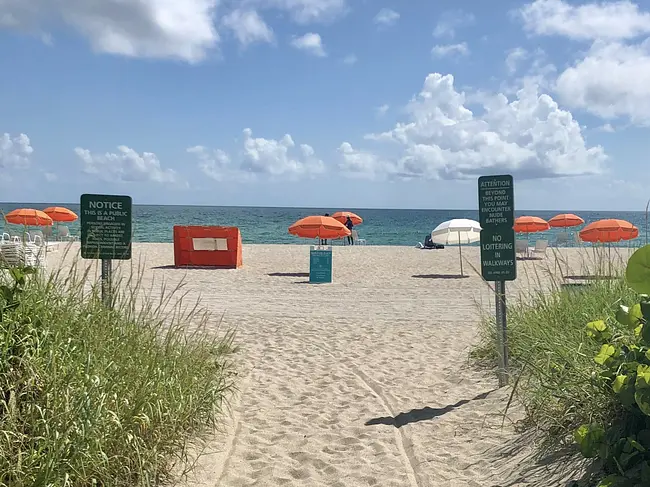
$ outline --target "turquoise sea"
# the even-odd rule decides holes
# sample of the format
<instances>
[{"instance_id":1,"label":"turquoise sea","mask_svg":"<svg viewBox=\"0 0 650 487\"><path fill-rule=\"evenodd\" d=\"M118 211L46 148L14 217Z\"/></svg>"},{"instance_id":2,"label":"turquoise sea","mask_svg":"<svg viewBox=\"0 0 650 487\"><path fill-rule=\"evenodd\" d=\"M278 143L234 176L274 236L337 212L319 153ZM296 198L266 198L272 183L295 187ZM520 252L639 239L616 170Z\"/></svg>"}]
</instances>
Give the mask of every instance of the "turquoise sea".
<instances>
[{"instance_id":1,"label":"turquoise sea","mask_svg":"<svg viewBox=\"0 0 650 487\"><path fill-rule=\"evenodd\" d=\"M134 242L172 242L172 229L174 225L215 225L240 227L244 243L268 243L272 244L313 243L288 234L287 230L290 225L302 217L336 212L339 208L290 208L242 207L161 206L135 205L133 220ZM366 239L369 245L389 245L412 246L424 241L425 236L441 222L455 218L467 218L478 220L478 210L417 210L395 209L345 209L357 213L364 219L364 223L356 227L361 237ZM532 215L547 219L559 213L571 212L580 215L587 223L604 218L620 218L631 222L640 229L640 237L634 241L623 245L639 245L645 243L646 233L645 212L568 211L519 211L516 215ZM33 208L42 209L48 206L65 206L78 213L79 205L66 204L0 203L0 212L4 214L16 208ZM531 242L539 238L547 238L553 241L555 230L529 235ZM68 224L72 234L79 235L79 221Z\"/></svg>"}]
</instances>

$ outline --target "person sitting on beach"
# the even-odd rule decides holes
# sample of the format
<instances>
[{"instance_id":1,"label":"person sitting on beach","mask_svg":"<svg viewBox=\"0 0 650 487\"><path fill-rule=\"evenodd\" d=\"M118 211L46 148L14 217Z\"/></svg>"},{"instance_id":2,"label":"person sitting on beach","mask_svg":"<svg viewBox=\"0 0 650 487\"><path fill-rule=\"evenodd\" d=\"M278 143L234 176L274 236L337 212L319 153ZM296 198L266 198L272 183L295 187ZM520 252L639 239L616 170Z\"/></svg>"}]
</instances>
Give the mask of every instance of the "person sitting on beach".
<instances>
[{"instance_id":1,"label":"person sitting on beach","mask_svg":"<svg viewBox=\"0 0 650 487\"><path fill-rule=\"evenodd\" d=\"M354 225L350 217L351 216L348 216L345 223L345 226L352 232ZM353 237L351 232L347 237L348 242L350 245L354 245Z\"/></svg>"}]
</instances>

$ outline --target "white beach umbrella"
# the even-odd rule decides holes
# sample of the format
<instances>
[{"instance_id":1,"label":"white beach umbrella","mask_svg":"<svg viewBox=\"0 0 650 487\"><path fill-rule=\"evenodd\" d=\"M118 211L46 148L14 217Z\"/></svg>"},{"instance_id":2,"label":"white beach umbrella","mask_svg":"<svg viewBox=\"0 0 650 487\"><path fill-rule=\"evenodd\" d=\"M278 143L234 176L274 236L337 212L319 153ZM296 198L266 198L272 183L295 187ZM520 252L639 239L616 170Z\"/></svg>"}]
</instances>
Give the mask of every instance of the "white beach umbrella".
<instances>
[{"instance_id":1,"label":"white beach umbrella","mask_svg":"<svg viewBox=\"0 0 650 487\"><path fill-rule=\"evenodd\" d=\"M453 219L442 223L433 230L431 234L432 242L445 245L458 244L459 248L461 275L463 275L462 256L462 245L476 242L480 240L480 234L481 228L479 223L473 220L467 219Z\"/></svg>"}]
</instances>

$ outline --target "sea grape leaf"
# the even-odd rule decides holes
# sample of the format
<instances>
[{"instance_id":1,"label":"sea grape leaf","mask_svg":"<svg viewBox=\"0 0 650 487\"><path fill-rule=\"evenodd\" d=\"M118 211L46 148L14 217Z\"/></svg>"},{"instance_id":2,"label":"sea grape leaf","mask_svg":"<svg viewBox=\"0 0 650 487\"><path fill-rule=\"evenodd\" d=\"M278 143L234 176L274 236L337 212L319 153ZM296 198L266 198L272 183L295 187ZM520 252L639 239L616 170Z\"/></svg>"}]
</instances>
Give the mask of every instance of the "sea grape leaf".
<instances>
[{"instance_id":1,"label":"sea grape leaf","mask_svg":"<svg viewBox=\"0 0 650 487\"><path fill-rule=\"evenodd\" d=\"M574 438L580 449L582 454L587 458L591 458L596 457L605 435L605 432L603 428L597 425L591 424L583 424L574 432Z\"/></svg>"},{"instance_id":2,"label":"sea grape leaf","mask_svg":"<svg viewBox=\"0 0 650 487\"><path fill-rule=\"evenodd\" d=\"M611 337L611 333L609 330L607 325L604 320L598 320L590 322L586 325L586 334L591 338L599 340L607 340Z\"/></svg>"},{"instance_id":3,"label":"sea grape leaf","mask_svg":"<svg viewBox=\"0 0 650 487\"><path fill-rule=\"evenodd\" d=\"M636 250L629 259L626 269L626 280L631 288L638 293L645 294L650 294L650 245L647 245Z\"/></svg>"},{"instance_id":4,"label":"sea grape leaf","mask_svg":"<svg viewBox=\"0 0 650 487\"><path fill-rule=\"evenodd\" d=\"M622 374L621 375L617 375L612 384L612 388L617 395L622 404L629 407L635 403L635 387L634 376L630 376Z\"/></svg>"},{"instance_id":5,"label":"sea grape leaf","mask_svg":"<svg viewBox=\"0 0 650 487\"><path fill-rule=\"evenodd\" d=\"M641 338L646 345L650 344L650 326L647 322L640 326L642 326L640 333Z\"/></svg>"},{"instance_id":6,"label":"sea grape leaf","mask_svg":"<svg viewBox=\"0 0 650 487\"><path fill-rule=\"evenodd\" d=\"M636 304L631 307L620 305L615 315L616 320L623 325L629 328L633 329L638 326L641 321L643 317L640 304Z\"/></svg>"},{"instance_id":7,"label":"sea grape leaf","mask_svg":"<svg viewBox=\"0 0 650 487\"><path fill-rule=\"evenodd\" d=\"M636 383L635 385L637 389L641 389L650 388L650 366L640 364L637 368L637 372Z\"/></svg>"},{"instance_id":8,"label":"sea grape leaf","mask_svg":"<svg viewBox=\"0 0 650 487\"><path fill-rule=\"evenodd\" d=\"M594 360L597 364L604 365L606 361L614 355L615 351L614 346L607 344L603 344L599 352L594 358Z\"/></svg>"},{"instance_id":9,"label":"sea grape leaf","mask_svg":"<svg viewBox=\"0 0 650 487\"><path fill-rule=\"evenodd\" d=\"M643 388L641 389L637 388L635 394L635 402L639 407L642 413L643 413L647 416L650 416L650 388Z\"/></svg>"},{"instance_id":10,"label":"sea grape leaf","mask_svg":"<svg viewBox=\"0 0 650 487\"><path fill-rule=\"evenodd\" d=\"M620 393L623 388L627 385L629 377L626 375L617 375L614 381L613 380L612 389L613 389L615 393Z\"/></svg>"}]
</instances>

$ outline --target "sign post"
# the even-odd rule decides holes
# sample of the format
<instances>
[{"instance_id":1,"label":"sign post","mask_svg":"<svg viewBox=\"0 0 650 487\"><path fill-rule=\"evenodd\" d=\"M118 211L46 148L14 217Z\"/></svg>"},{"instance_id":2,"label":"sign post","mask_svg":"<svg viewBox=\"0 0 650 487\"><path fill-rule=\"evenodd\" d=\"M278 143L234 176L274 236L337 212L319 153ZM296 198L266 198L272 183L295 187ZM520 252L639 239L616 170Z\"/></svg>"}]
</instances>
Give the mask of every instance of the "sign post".
<instances>
[{"instance_id":1,"label":"sign post","mask_svg":"<svg viewBox=\"0 0 650 487\"><path fill-rule=\"evenodd\" d=\"M508 355L507 332L506 297L505 281L511 281L516 279L516 258L514 224L514 183L511 175L481 176L478 180L479 202L479 216L481 228L481 263L482 275L485 280L495 282L495 298L497 337L499 352L499 382L500 388L508 384Z\"/></svg>"},{"instance_id":2,"label":"sign post","mask_svg":"<svg viewBox=\"0 0 650 487\"><path fill-rule=\"evenodd\" d=\"M112 304L112 260L131 260L132 240L132 201L131 196L83 194L80 201L81 239L81 256L85 259L101 259L101 290L103 303L109 308Z\"/></svg>"}]
</instances>

